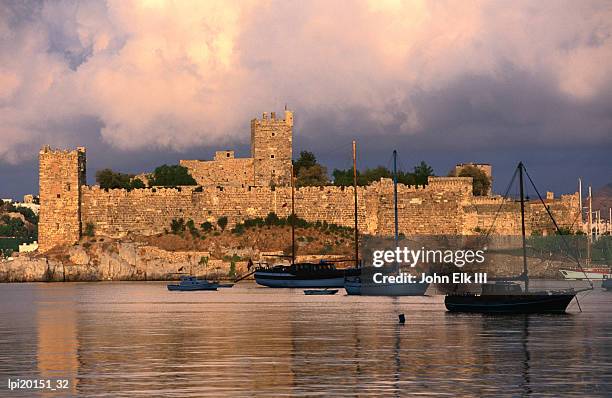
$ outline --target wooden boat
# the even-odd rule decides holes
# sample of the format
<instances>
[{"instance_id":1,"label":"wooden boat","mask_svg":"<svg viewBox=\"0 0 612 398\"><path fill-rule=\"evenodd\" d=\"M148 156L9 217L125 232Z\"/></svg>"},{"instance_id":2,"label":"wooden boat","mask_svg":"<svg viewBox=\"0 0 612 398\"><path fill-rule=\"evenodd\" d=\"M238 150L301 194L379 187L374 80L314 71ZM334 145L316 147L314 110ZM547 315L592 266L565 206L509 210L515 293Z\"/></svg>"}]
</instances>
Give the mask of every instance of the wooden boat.
<instances>
[{"instance_id":1,"label":"wooden boat","mask_svg":"<svg viewBox=\"0 0 612 398\"><path fill-rule=\"evenodd\" d=\"M261 267L256 270L254 274L256 282L261 285L274 288L331 288L344 286L345 273L345 269L339 269L332 263L322 261L319 263L294 263L290 265L278 265L271 267Z\"/></svg>"},{"instance_id":2,"label":"wooden boat","mask_svg":"<svg viewBox=\"0 0 612 398\"><path fill-rule=\"evenodd\" d=\"M266 265L257 267L253 274L257 284L268 287L277 288L331 288L344 286L344 279L346 275L350 270L340 269L336 267L334 263L322 260L318 263L310 262L296 262L295 225L295 188L293 172L292 169L291 188L291 228L292 252L290 256L278 256L290 258L290 265L280 264L269 266Z\"/></svg>"},{"instance_id":3,"label":"wooden boat","mask_svg":"<svg viewBox=\"0 0 612 398\"><path fill-rule=\"evenodd\" d=\"M179 284L168 284L166 288L170 291L216 291L218 286L217 284L209 282L205 280L200 280L193 276L181 276Z\"/></svg>"},{"instance_id":4,"label":"wooden boat","mask_svg":"<svg viewBox=\"0 0 612 398\"><path fill-rule=\"evenodd\" d=\"M565 313L568 306L579 291L572 289L553 291L529 291L529 279L526 249L525 222L525 201L523 175L526 171L522 162L520 162L512 179L513 182L518 172L520 188L521 220L523 261L523 274L514 278L508 278L504 281L482 286L482 292L478 294L451 294L445 296L445 305L448 311L453 312L488 313L501 314L536 313ZM545 203L528 174L527 176L558 231L557 223L548 210ZM523 281L523 286L513 281ZM590 291L593 287L592 282L591 286Z\"/></svg>"},{"instance_id":5,"label":"wooden boat","mask_svg":"<svg viewBox=\"0 0 612 398\"><path fill-rule=\"evenodd\" d=\"M324 290L317 289L314 289L310 290L304 290L304 294L307 295L333 295L337 293L339 289L322 289Z\"/></svg>"}]
</instances>

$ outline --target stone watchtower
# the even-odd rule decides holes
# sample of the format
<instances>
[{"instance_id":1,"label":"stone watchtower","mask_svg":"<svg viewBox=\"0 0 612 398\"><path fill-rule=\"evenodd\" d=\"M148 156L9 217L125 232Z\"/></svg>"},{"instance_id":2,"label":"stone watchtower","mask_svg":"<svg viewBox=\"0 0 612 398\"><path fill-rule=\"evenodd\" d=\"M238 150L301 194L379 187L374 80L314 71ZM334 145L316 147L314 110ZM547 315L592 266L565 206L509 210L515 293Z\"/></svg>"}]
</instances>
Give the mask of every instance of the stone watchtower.
<instances>
[{"instance_id":1,"label":"stone watchtower","mask_svg":"<svg viewBox=\"0 0 612 398\"><path fill-rule=\"evenodd\" d=\"M253 119L251 122L251 157L253 158L254 178L254 185L263 186L290 185L292 158L292 142L293 112L285 109L284 119L278 119L273 111L269 118L267 113L264 113L262 119Z\"/></svg>"},{"instance_id":2,"label":"stone watchtower","mask_svg":"<svg viewBox=\"0 0 612 398\"><path fill-rule=\"evenodd\" d=\"M73 151L52 150L49 146L45 146L39 153L39 161L40 165L39 174L40 205L39 222L39 251L46 251L57 245L73 244L79 241L81 233L80 205L81 201L81 186L86 185L86 148L80 147Z\"/></svg>"}]
</instances>

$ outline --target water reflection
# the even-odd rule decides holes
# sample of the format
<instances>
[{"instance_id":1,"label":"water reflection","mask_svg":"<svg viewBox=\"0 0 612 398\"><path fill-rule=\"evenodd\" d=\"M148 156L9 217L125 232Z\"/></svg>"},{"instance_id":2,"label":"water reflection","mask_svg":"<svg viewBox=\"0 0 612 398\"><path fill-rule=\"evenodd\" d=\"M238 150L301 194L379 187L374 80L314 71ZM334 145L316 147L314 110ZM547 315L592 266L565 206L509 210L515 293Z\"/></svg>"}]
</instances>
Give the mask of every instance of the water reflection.
<instances>
[{"instance_id":1,"label":"water reflection","mask_svg":"<svg viewBox=\"0 0 612 398\"><path fill-rule=\"evenodd\" d=\"M9 300L17 292L15 285L0 285L0 297L7 305L2 307L0 330L2 374L41 377L62 377L70 379L73 396L177 396L270 395L399 396L420 394L525 396L534 394L605 395L612 384L603 376L612 372L611 296L599 291L583 301L584 313L561 316L528 315L505 317L445 313L441 297L390 298L335 296L304 296L301 291L268 290L245 285L220 292L169 293L157 283L107 283L101 284L56 284L19 286L24 299L18 302ZM404 326L397 324L398 313L405 313L407 320Z\"/></svg>"},{"instance_id":2,"label":"water reflection","mask_svg":"<svg viewBox=\"0 0 612 398\"><path fill-rule=\"evenodd\" d=\"M77 311L76 307L74 286L68 285L67 289L55 289L41 284L38 292L39 298L38 304L35 308L37 312L37 365L39 378L48 379L61 379L68 380L68 389L64 389L65 385L61 382L52 381L52 388L61 387L61 391L54 392L59 396L69 392L75 393L77 389L78 357Z\"/></svg>"}]
</instances>

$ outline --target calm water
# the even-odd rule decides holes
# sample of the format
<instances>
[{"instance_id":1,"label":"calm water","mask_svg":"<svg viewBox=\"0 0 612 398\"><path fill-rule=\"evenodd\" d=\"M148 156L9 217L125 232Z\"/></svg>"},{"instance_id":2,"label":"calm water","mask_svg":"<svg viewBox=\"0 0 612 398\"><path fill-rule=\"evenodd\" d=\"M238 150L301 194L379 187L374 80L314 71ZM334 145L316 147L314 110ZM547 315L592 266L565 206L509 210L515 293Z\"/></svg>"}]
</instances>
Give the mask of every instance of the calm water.
<instances>
[{"instance_id":1,"label":"calm water","mask_svg":"<svg viewBox=\"0 0 612 398\"><path fill-rule=\"evenodd\" d=\"M581 298L582 314L573 303L570 314L554 316L537 315L502 317L448 314L443 307L443 297L389 298L334 296L304 296L301 290L271 290L246 283L216 292L167 292L164 283L128 283L0 284L0 396L37 396L31 391L7 391L7 378L69 378L70 389L61 393L45 393L38 396L177 396L375 396L433 395L454 396L503 395L608 396L612 387L612 294L599 289ZM397 313L406 313L406 325L397 325Z\"/></svg>"}]
</instances>

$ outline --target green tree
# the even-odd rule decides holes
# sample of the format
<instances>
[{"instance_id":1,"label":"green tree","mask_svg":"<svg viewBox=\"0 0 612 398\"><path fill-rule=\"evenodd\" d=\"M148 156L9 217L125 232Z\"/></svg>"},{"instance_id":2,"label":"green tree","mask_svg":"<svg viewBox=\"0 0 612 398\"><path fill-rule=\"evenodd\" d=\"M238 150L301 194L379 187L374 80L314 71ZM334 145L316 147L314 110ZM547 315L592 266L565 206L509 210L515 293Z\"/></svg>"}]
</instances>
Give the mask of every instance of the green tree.
<instances>
[{"instance_id":1,"label":"green tree","mask_svg":"<svg viewBox=\"0 0 612 398\"><path fill-rule=\"evenodd\" d=\"M298 187L307 186L323 186L328 184L329 180L327 174L327 170L325 167L318 164L308 167L302 167L297 175L296 184Z\"/></svg>"},{"instance_id":2,"label":"green tree","mask_svg":"<svg viewBox=\"0 0 612 398\"><path fill-rule=\"evenodd\" d=\"M98 170L96 173L96 182L104 189L130 189L131 186L130 181L130 175L124 173L116 172L110 169L106 168L107 169Z\"/></svg>"},{"instance_id":3,"label":"green tree","mask_svg":"<svg viewBox=\"0 0 612 398\"><path fill-rule=\"evenodd\" d=\"M315 166L317 163L315 155L311 152L307 151L301 151L298 160L294 161L293 164L294 174L297 176L302 168L307 168Z\"/></svg>"},{"instance_id":4,"label":"green tree","mask_svg":"<svg viewBox=\"0 0 612 398\"><path fill-rule=\"evenodd\" d=\"M414 167L414 172L410 173L408 172L398 171L398 182L407 185L426 185L428 182L428 176L434 175L431 167L424 162ZM380 180L382 178L393 178L393 172L383 166L379 166L371 169L369 168L362 172L357 171L357 185L364 186ZM344 170L336 169L332 172L334 185L341 186L349 186L353 185L353 168Z\"/></svg>"},{"instance_id":5,"label":"green tree","mask_svg":"<svg viewBox=\"0 0 612 398\"><path fill-rule=\"evenodd\" d=\"M114 171L108 168L96 171L96 181L102 189L124 189L129 190L134 189L145 188L145 184L139 179L134 177L134 175Z\"/></svg>"},{"instance_id":6,"label":"green tree","mask_svg":"<svg viewBox=\"0 0 612 398\"><path fill-rule=\"evenodd\" d=\"M293 164L293 171L296 178L296 184L298 187L303 186L318 186L327 185L329 181L326 168L318 163L315 156L312 152L302 151L299 158Z\"/></svg>"},{"instance_id":7,"label":"green tree","mask_svg":"<svg viewBox=\"0 0 612 398\"><path fill-rule=\"evenodd\" d=\"M382 166L377 167L372 169L366 169L363 174L363 178L365 183L363 185L369 184L373 182L378 181L382 178L393 178L393 173L386 168Z\"/></svg>"},{"instance_id":8,"label":"green tree","mask_svg":"<svg viewBox=\"0 0 612 398\"><path fill-rule=\"evenodd\" d=\"M414 171L413 173L415 181L415 184L420 185L427 185L429 176L433 176L434 172L433 168L423 161L421 161L418 165L414 167Z\"/></svg>"},{"instance_id":9,"label":"green tree","mask_svg":"<svg viewBox=\"0 0 612 398\"><path fill-rule=\"evenodd\" d=\"M30 238L36 236L36 231L30 231L26 226L24 222L20 219L15 217L11 217L7 215L2 215L0 218L0 236L5 237L26 238Z\"/></svg>"},{"instance_id":10,"label":"green tree","mask_svg":"<svg viewBox=\"0 0 612 398\"><path fill-rule=\"evenodd\" d=\"M149 186L165 186L169 187L176 186L197 185L197 183L188 172L187 168L179 165L163 165L156 168L153 173L149 182Z\"/></svg>"},{"instance_id":11,"label":"green tree","mask_svg":"<svg viewBox=\"0 0 612 398\"><path fill-rule=\"evenodd\" d=\"M348 169L344 170L340 169L334 169L333 173L332 173L334 185L341 186L349 186L353 185L353 173L352 169ZM359 171L357 171L358 181L359 186Z\"/></svg>"},{"instance_id":12,"label":"green tree","mask_svg":"<svg viewBox=\"0 0 612 398\"><path fill-rule=\"evenodd\" d=\"M141 179L137 178L133 178L131 181L131 189L141 189L146 188L145 184L144 183Z\"/></svg>"},{"instance_id":13,"label":"green tree","mask_svg":"<svg viewBox=\"0 0 612 398\"><path fill-rule=\"evenodd\" d=\"M473 177L473 196L482 196L487 195L491 184L489 177L480 169L474 166L466 165L458 173L452 172L449 174L452 176L465 177Z\"/></svg>"}]
</instances>

